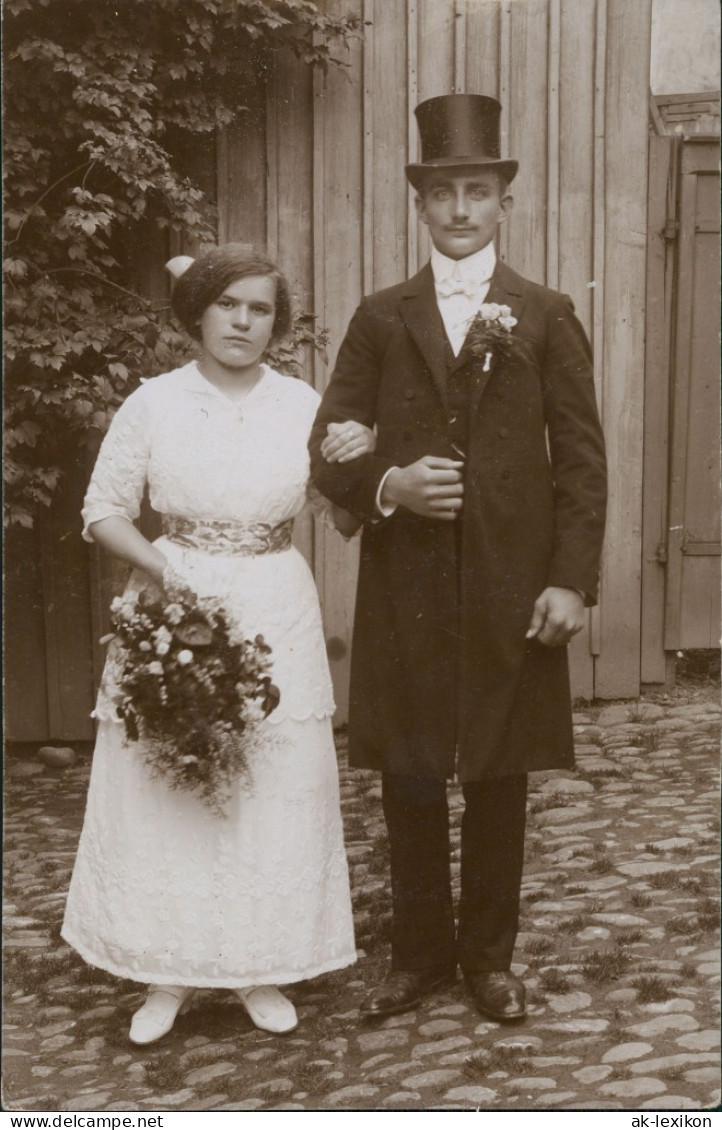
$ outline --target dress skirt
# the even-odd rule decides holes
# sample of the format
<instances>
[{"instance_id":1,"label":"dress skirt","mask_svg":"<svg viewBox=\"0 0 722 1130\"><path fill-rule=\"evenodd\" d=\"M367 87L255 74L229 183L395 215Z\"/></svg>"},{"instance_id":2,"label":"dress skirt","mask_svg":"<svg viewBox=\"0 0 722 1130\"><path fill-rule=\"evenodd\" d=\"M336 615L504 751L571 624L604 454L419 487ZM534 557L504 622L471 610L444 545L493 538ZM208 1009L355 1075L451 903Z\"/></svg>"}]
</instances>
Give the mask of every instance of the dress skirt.
<instances>
[{"instance_id":1,"label":"dress skirt","mask_svg":"<svg viewBox=\"0 0 722 1130\"><path fill-rule=\"evenodd\" d=\"M160 779L154 779L145 763L141 743L128 743L112 708L112 656L108 662L97 709L99 726L84 825L68 898L62 935L90 964L144 983L230 988L301 981L356 961L349 887L339 801L338 775L331 724L333 706L315 585L305 562L295 549L256 557L224 557L180 547L162 538L156 544L199 594L222 596L229 617L249 639L260 631L272 647L273 677L281 692L280 706L262 725L249 757L252 773L238 784L225 816L214 815L194 794L172 790ZM145 582L135 573L128 586L134 590Z\"/></svg>"}]
</instances>

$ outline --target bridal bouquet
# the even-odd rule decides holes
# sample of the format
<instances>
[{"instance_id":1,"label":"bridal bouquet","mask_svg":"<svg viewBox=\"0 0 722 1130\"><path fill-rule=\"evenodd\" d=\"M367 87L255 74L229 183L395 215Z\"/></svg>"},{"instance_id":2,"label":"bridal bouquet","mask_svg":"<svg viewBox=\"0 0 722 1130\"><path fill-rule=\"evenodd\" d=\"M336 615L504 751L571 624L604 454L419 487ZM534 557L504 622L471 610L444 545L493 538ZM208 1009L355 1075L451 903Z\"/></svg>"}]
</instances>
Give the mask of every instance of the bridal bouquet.
<instances>
[{"instance_id":1,"label":"bridal bouquet","mask_svg":"<svg viewBox=\"0 0 722 1130\"><path fill-rule=\"evenodd\" d=\"M474 355L484 360L483 371L488 373L493 359L509 360L523 355L523 346L520 341L512 336L511 331L517 324L517 319L513 317L509 306L492 303L484 303L471 322L465 341L465 349Z\"/></svg>"},{"instance_id":2,"label":"bridal bouquet","mask_svg":"<svg viewBox=\"0 0 722 1130\"><path fill-rule=\"evenodd\" d=\"M171 585L168 593L150 590L115 598L111 605L117 687L116 709L129 741L144 740L146 762L154 775L162 776L171 788L193 791L217 814L223 814L234 782L249 772L248 754L252 749L260 722L277 707L281 695L270 678L270 648L261 636L232 643L230 628L221 604L216 599L199 597L181 585Z\"/></svg>"}]
</instances>

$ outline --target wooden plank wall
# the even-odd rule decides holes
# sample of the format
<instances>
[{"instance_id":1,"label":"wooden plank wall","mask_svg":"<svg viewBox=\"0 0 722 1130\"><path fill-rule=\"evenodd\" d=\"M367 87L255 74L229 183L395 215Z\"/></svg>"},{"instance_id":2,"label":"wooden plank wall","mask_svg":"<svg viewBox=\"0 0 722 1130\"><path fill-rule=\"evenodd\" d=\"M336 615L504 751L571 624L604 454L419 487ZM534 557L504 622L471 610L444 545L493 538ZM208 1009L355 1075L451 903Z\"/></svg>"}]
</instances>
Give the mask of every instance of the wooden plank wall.
<instances>
[{"instance_id":1,"label":"wooden plank wall","mask_svg":"<svg viewBox=\"0 0 722 1130\"><path fill-rule=\"evenodd\" d=\"M599 399L609 445L613 490L603 577L603 604L572 648L574 693L610 697L636 694L639 689L642 437L647 166L647 110L651 0L435 0L333 0L335 11L356 12L364 32L350 53L350 73L315 78L313 96L312 224L301 227L312 238L314 307L331 333L332 357L361 294L398 282L428 257L428 232L417 223L403 165L416 157L418 144L413 107L425 97L463 90L495 95L503 104L504 151L522 162L514 188L515 212L500 236L500 254L525 275L570 293L594 345ZM341 719L344 715L356 551L326 531L316 531L314 558L331 648ZM294 150L304 118L299 109L294 126L276 125L275 144L286 162L303 160ZM278 256L299 255L298 239L277 241ZM316 363L314 382L324 389L330 368Z\"/></svg>"},{"instance_id":2,"label":"wooden plank wall","mask_svg":"<svg viewBox=\"0 0 722 1130\"><path fill-rule=\"evenodd\" d=\"M362 32L348 53L349 69L313 77L291 61L279 67L266 93L264 115L260 97L221 146L219 170L220 236L257 242L263 237L291 276L296 293L315 310L331 334L331 362L361 294L398 282L425 262L429 250L427 230L417 222L403 166L417 155L418 141L413 107L424 98L457 90L492 94L502 101L503 149L522 163L514 188L515 212L500 237L500 255L527 276L570 293L594 346L598 395L608 441L613 485L603 577L603 601L572 648L574 693L588 697L632 696L638 692L641 620L642 439L647 172L647 117L651 0L432 0L328 0L328 9L358 15ZM304 531L299 543L312 561L322 600L341 721L344 717L358 550L322 528ZM312 380L321 392L332 368L315 359Z\"/></svg>"},{"instance_id":3,"label":"wooden plank wall","mask_svg":"<svg viewBox=\"0 0 722 1130\"><path fill-rule=\"evenodd\" d=\"M358 15L361 29L347 52L348 69L313 75L293 57L280 60L265 89L239 76L246 106L235 125L218 139L215 185L219 211L219 238L265 245L287 271L298 306L316 312L329 333L331 364L361 294L401 281L428 258L428 234L418 223L403 169L419 152L414 106L425 97L456 91L492 94L502 101L503 151L520 160L514 215L501 232L499 254L525 275L570 293L594 346L598 394L608 443L613 487L603 574L602 604L572 648L574 692L587 697L634 696L639 690L647 166L647 125L651 0L348 0L324 0L325 9ZM307 518L295 537L314 569L321 596L339 710L336 721L345 720L358 549ZM310 357L307 377L322 392L333 367ZM89 587L95 635L106 586L98 576ZM62 655L77 646L77 632L70 631ZM205 147L202 158L209 181L214 173ZM153 288L167 286L158 267L153 276Z\"/></svg>"}]
</instances>

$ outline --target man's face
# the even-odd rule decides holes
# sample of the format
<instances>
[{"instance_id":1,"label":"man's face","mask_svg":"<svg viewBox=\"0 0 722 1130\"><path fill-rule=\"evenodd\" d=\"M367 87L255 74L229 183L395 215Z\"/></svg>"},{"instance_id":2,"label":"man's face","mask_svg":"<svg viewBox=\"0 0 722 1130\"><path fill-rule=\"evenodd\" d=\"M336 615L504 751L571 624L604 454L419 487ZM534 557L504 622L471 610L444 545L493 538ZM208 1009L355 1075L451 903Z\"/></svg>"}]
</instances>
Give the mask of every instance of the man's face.
<instances>
[{"instance_id":1,"label":"man's face","mask_svg":"<svg viewBox=\"0 0 722 1130\"><path fill-rule=\"evenodd\" d=\"M491 170L480 168L460 170L441 170L428 174L423 193L416 197L416 205L419 217L428 227L433 244L441 253L454 260L462 259L484 248L494 237L498 225L506 220L511 211L513 200L506 188L502 188L497 174Z\"/></svg>"}]
</instances>

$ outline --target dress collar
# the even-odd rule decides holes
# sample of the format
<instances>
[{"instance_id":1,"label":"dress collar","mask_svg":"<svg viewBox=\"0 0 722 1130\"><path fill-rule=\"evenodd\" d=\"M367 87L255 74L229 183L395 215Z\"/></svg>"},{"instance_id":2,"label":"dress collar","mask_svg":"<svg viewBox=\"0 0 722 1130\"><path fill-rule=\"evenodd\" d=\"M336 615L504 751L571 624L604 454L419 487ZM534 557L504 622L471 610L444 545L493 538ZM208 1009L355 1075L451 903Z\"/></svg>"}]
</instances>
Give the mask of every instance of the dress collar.
<instances>
[{"instance_id":1,"label":"dress collar","mask_svg":"<svg viewBox=\"0 0 722 1130\"><path fill-rule=\"evenodd\" d=\"M225 404L233 404L234 402L202 375L195 359L176 371L176 378L180 387L189 392L220 398ZM262 361L261 366L261 373L258 381L241 403L245 404L251 397L255 398L258 393L269 385L271 376L275 371Z\"/></svg>"}]
</instances>

